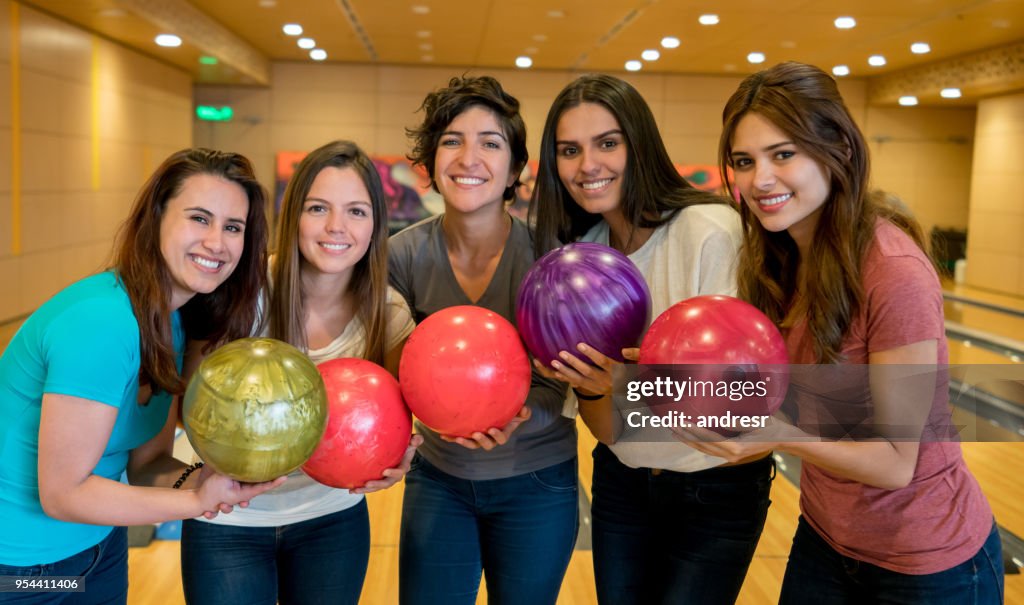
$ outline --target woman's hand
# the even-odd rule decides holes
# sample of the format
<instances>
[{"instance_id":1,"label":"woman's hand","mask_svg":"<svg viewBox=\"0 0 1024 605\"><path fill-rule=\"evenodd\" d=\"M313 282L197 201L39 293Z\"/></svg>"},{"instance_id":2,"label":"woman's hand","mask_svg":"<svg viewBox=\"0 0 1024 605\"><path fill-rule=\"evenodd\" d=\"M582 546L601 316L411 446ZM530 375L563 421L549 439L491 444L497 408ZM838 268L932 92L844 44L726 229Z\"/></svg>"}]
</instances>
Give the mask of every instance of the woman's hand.
<instances>
[{"instance_id":1,"label":"woman's hand","mask_svg":"<svg viewBox=\"0 0 1024 605\"><path fill-rule=\"evenodd\" d=\"M441 437L444 441L455 443L469 449L478 449L491 450L498 446L506 444L514 431L531 417L532 413L529 407L524 405L516 415L501 429L493 427L484 432L475 432L469 438L461 437L453 437L442 435Z\"/></svg>"},{"instance_id":2,"label":"woman's hand","mask_svg":"<svg viewBox=\"0 0 1024 605\"><path fill-rule=\"evenodd\" d=\"M590 360L590 363L566 351L559 352L560 360L553 360L550 368L544 366L534 358L534 366L542 376L564 382L585 395L610 395L612 391L612 370L619 363L584 343L579 343L577 347L578 353ZM632 361L638 353L638 349L622 349L623 356Z\"/></svg>"},{"instance_id":3,"label":"woman's hand","mask_svg":"<svg viewBox=\"0 0 1024 605\"><path fill-rule=\"evenodd\" d=\"M676 439L705 454L722 458L731 463L736 463L779 448L785 442L806 439L810 436L784 420L776 417L769 417L766 427L744 431L734 435L726 436L705 428L691 427L676 427L670 428Z\"/></svg>"},{"instance_id":4,"label":"woman's hand","mask_svg":"<svg viewBox=\"0 0 1024 605\"><path fill-rule=\"evenodd\" d=\"M383 471L383 479L368 481L364 486L350 490L352 494L364 494L382 490L391 487L399 482L408 472L417 448L423 443L423 437L418 434L413 434L405 453L398 467L387 469Z\"/></svg>"},{"instance_id":5,"label":"woman's hand","mask_svg":"<svg viewBox=\"0 0 1024 605\"><path fill-rule=\"evenodd\" d=\"M203 517L212 518L218 513L230 513L235 505L246 507L251 499L284 483L287 476L279 477L272 481L257 483L243 483L221 474L214 472L202 480L201 484L196 493L203 510Z\"/></svg>"}]
</instances>

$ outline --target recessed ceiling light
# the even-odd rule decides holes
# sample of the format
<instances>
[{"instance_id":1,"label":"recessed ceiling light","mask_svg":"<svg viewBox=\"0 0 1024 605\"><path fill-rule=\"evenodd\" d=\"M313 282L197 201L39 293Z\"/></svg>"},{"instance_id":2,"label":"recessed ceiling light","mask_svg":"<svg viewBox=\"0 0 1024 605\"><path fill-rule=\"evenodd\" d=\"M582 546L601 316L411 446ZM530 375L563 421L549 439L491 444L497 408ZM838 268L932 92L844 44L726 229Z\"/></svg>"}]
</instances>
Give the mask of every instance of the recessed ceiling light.
<instances>
[{"instance_id":1,"label":"recessed ceiling light","mask_svg":"<svg viewBox=\"0 0 1024 605\"><path fill-rule=\"evenodd\" d=\"M642 52L641 56L643 60L650 61L657 61L660 57L660 52L656 50L652 49L647 49Z\"/></svg>"},{"instance_id":2,"label":"recessed ceiling light","mask_svg":"<svg viewBox=\"0 0 1024 605\"><path fill-rule=\"evenodd\" d=\"M304 37L298 39L297 44L300 48L305 49L312 49L316 47L315 39Z\"/></svg>"},{"instance_id":3,"label":"recessed ceiling light","mask_svg":"<svg viewBox=\"0 0 1024 605\"><path fill-rule=\"evenodd\" d=\"M625 63L624 67L627 71L631 71L633 72L638 71L642 69L642 65L641 61L635 60L630 60Z\"/></svg>"},{"instance_id":4,"label":"recessed ceiling light","mask_svg":"<svg viewBox=\"0 0 1024 605\"><path fill-rule=\"evenodd\" d=\"M548 36L544 34L536 34L533 36L533 40L537 42L543 42L547 40Z\"/></svg>"},{"instance_id":5,"label":"recessed ceiling light","mask_svg":"<svg viewBox=\"0 0 1024 605\"><path fill-rule=\"evenodd\" d=\"M524 53L528 55L536 54L538 52L538 48L536 47L532 47L532 46L524 49Z\"/></svg>"},{"instance_id":6,"label":"recessed ceiling light","mask_svg":"<svg viewBox=\"0 0 1024 605\"><path fill-rule=\"evenodd\" d=\"M796 48L797 44L795 41L789 40L785 40L780 42L780 47L787 49L791 49Z\"/></svg>"},{"instance_id":7,"label":"recessed ceiling light","mask_svg":"<svg viewBox=\"0 0 1024 605\"><path fill-rule=\"evenodd\" d=\"M309 55L311 59L318 61L324 61L327 57L327 52L323 49L316 48L310 51Z\"/></svg>"},{"instance_id":8,"label":"recessed ceiling light","mask_svg":"<svg viewBox=\"0 0 1024 605\"><path fill-rule=\"evenodd\" d=\"M904 96L901 96L898 101L901 106L914 106L918 104L918 100L916 96L908 95Z\"/></svg>"},{"instance_id":9,"label":"recessed ceiling light","mask_svg":"<svg viewBox=\"0 0 1024 605\"><path fill-rule=\"evenodd\" d=\"M199 57L199 63L205 65L216 65L218 62L218 58L211 56L204 55Z\"/></svg>"},{"instance_id":10,"label":"recessed ceiling light","mask_svg":"<svg viewBox=\"0 0 1024 605\"><path fill-rule=\"evenodd\" d=\"M423 62L432 62L435 58L431 55L424 55L420 57Z\"/></svg>"},{"instance_id":11,"label":"recessed ceiling light","mask_svg":"<svg viewBox=\"0 0 1024 605\"><path fill-rule=\"evenodd\" d=\"M731 72L736 71L737 67L734 63L729 63L724 65L723 66L724 71Z\"/></svg>"},{"instance_id":12,"label":"recessed ceiling light","mask_svg":"<svg viewBox=\"0 0 1024 605\"><path fill-rule=\"evenodd\" d=\"M421 15L425 15L430 13L430 7L425 5L415 5L411 7L411 11L415 14Z\"/></svg>"},{"instance_id":13,"label":"recessed ceiling light","mask_svg":"<svg viewBox=\"0 0 1024 605\"><path fill-rule=\"evenodd\" d=\"M719 19L718 15L714 14L704 14L699 16L698 20L700 24L705 25L715 25L719 23Z\"/></svg>"},{"instance_id":14,"label":"recessed ceiling light","mask_svg":"<svg viewBox=\"0 0 1024 605\"><path fill-rule=\"evenodd\" d=\"M525 69L531 67L533 63L532 59L529 57L524 55L520 55L515 60L515 64L518 68Z\"/></svg>"},{"instance_id":15,"label":"recessed ceiling light","mask_svg":"<svg viewBox=\"0 0 1024 605\"><path fill-rule=\"evenodd\" d=\"M277 4L277 0L259 0L259 6L265 8L274 8Z\"/></svg>"},{"instance_id":16,"label":"recessed ceiling light","mask_svg":"<svg viewBox=\"0 0 1024 605\"><path fill-rule=\"evenodd\" d=\"M856 20L852 17L847 16L843 16L835 19L834 24L836 28L841 29L853 29L856 25Z\"/></svg>"},{"instance_id":17,"label":"recessed ceiling light","mask_svg":"<svg viewBox=\"0 0 1024 605\"><path fill-rule=\"evenodd\" d=\"M944 98L959 98L962 96L960 88L945 88L940 91L940 96Z\"/></svg>"},{"instance_id":18,"label":"recessed ceiling light","mask_svg":"<svg viewBox=\"0 0 1024 605\"><path fill-rule=\"evenodd\" d=\"M886 60L884 56L880 55L873 55L868 58L868 64L875 67L878 67L886 65Z\"/></svg>"},{"instance_id":19,"label":"recessed ceiling light","mask_svg":"<svg viewBox=\"0 0 1024 605\"><path fill-rule=\"evenodd\" d=\"M924 42L914 42L910 48L912 53L917 54L924 54L929 53L931 49L929 44Z\"/></svg>"},{"instance_id":20,"label":"recessed ceiling light","mask_svg":"<svg viewBox=\"0 0 1024 605\"><path fill-rule=\"evenodd\" d=\"M565 15L564 11L556 9L554 10L549 10L546 15L550 18L563 18Z\"/></svg>"},{"instance_id":21,"label":"recessed ceiling light","mask_svg":"<svg viewBox=\"0 0 1024 605\"><path fill-rule=\"evenodd\" d=\"M841 77L846 76L850 74L850 68L846 65L837 65L832 68L832 73L836 76Z\"/></svg>"},{"instance_id":22,"label":"recessed ceiling light","mask_svg":"<svg viewBox=\"0 0 1024 605\"><path fill-rule=\"evenodd\" d=\"M295 36L301 35L303 33L303 29L301 25L293 23L290 23L283 26L282 30L286 35Z\"/></svg>"},{"instance_id":23,"label":"recessed ceiling light","mask_svg":"<svg viewBox=\"0 0 1024 605\"><path fill-rule=\"evenodd\" d=\"M162 47L177 47L181 46L182 42L181 38L179 36L172 34L160 34L155 37L155 43Z\"/></svg>"},{"instance_id":24,"label":"recessed ceiling light","mask_svg":"<svg viewBox=\"0 0 1024 605\"><path fill-rule=\"evenodd\" d=\"M433 47L432 43L427 42L429 43L423 43L419 45L419 49L422 51L432 51Z\"/></svg>"},{"instance_id":25,"label":"recessed ceiling light","mask_svg":"<svg viewBox=\"0 0 1024 605\"><path fill-rule=\"evenodd\" d=\"M676 37L671 36L663 37L660 43L663 48L669 49L676 48L680 46L680 40Z\"/></svg>"},{"instance_id":26,"label":"recessed ceiling light","mask_svg":"<svg viewBox=\"0 0 1024 605\"><path fill-rule=\"evenodd\" d=\"M420 30L416 32L416 36L421 39L426 39L431 37L433 33L429 30Z\"/></svg>"},{"instance_id":27,"label":"recessed ceiling light","mask_svg":"<svg viewBox=\"0 0 1024 605\"><path fill-rule=\"evenodd\" d=\"M760 52L752 52L747 55L747 59L749 63L757 64L763 63L766 59L765 54Z\"/></svg>"}]
</instances>

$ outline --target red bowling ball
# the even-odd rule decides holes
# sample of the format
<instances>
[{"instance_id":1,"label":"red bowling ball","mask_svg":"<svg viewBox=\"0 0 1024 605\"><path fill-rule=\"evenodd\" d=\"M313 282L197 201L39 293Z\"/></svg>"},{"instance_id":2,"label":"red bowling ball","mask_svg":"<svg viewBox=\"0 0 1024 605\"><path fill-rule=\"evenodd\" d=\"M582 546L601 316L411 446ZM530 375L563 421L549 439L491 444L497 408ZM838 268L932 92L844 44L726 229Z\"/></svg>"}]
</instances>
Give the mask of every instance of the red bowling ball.
<instances>
[{"instance_id":1,"label":"red bowling ball","mask_svg":"<svg viewBox=\"0 0 1024 605\"><path fill-rule=\"evenodd\" d=\"M788 355L783 337L770 319L750 304L732 297L715 295L694 297L675 304L659 316L651 325L640 347L639 364L687 366L676 371L676 378L713 382L716 392L710 396L706 393L682 397L678 406L685 413L695 417L721 416L728 412L732 415L750 416L771 415L782 405L788 386ZM735 382L749 382L756 387L760 382L764 389L754 388L735 396L721 396L722 388L730 389Z\"/></svg>"},{"instance_id":2,"label":"red bowling ball","mask_svg":"<svg viewBox=\"0 0 1024 605\"><path fill-rule=\"evenodd\" d=\"M402 393L413 414L427 426L443 435L468 437L474 433L505 426L525 404L531 381L531 367L526 351L514 326L503 317L485 308L467 305L446 308L429 316L417 326L408 339L401 357L399 374Z\"/></svg>"},{"instance_id":3,"label":"red bowling ball","mask_svg":"<svg viewBox=\"0 0 1024 605\"><path fill-rule=\"evenodd\" d=\"M328 405L328 419L325 434L311 457L302 468L305 473L320 483L334 487L351 489L364 486L368 481L382 479L384 470L399 466L409 444L412 429L410 412L403 402L399 385L392 375L383 368L369 361L353 358L341 358L327 361L317 366L325 383Z\"/></svg>"}]
</instances>

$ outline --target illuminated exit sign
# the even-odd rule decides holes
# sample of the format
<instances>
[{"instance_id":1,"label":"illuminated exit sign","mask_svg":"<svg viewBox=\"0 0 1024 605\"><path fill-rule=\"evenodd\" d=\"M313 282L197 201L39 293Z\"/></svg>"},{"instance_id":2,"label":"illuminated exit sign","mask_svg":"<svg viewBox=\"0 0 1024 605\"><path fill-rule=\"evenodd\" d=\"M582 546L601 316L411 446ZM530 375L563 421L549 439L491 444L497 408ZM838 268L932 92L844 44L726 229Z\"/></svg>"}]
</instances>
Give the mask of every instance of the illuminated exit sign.
<instances>
[{"instance_id":1,"label":"illuminated exit sign","mask_svg":"<svg viewBox=\"0 0 1024 605\"><path fill-rule=\"evenodd\" d=\"M203 105L196 106L196 115L198 119L206 121L230 121L233 116L233 109L229 106L218 107Z\"/></svg>"}]
</instances>

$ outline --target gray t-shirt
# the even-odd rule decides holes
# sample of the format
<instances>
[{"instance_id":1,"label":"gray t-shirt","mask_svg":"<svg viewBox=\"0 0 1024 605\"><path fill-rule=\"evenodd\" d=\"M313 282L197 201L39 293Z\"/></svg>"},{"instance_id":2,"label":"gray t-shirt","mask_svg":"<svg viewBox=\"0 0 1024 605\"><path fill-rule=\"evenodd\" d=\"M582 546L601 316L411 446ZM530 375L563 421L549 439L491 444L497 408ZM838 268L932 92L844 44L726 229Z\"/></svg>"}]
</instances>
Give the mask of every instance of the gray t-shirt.
<instances>
[{"instance_id":1,"label":"gray t-shirt","mask_svg":"<svg viewBox=\"0 0 1024 605\"><path fill-rule=\"evenodd\" d=\"M390 238L389 278L392 285L408 302L414 320L418 323L431 314L447 307L473 304L489 309L515 324L515 300L521 280L534 261L531 233L524 223L514 217L510 234L492 280L479 300L471 301L458 283L449 260L441 219L443 215L437 215L409 227ZM527 402L533 416L513 433L509 442L490 451L472 450L442 440L437 433L417 422L417 429L424 437L424 443L418 450L429 462L448 474L470 480L498 479L536 471L572 458L577 454L575 423L561 413L568 388L562 383L541 378L535 370Z\"/></svg>"}]
</instances>

